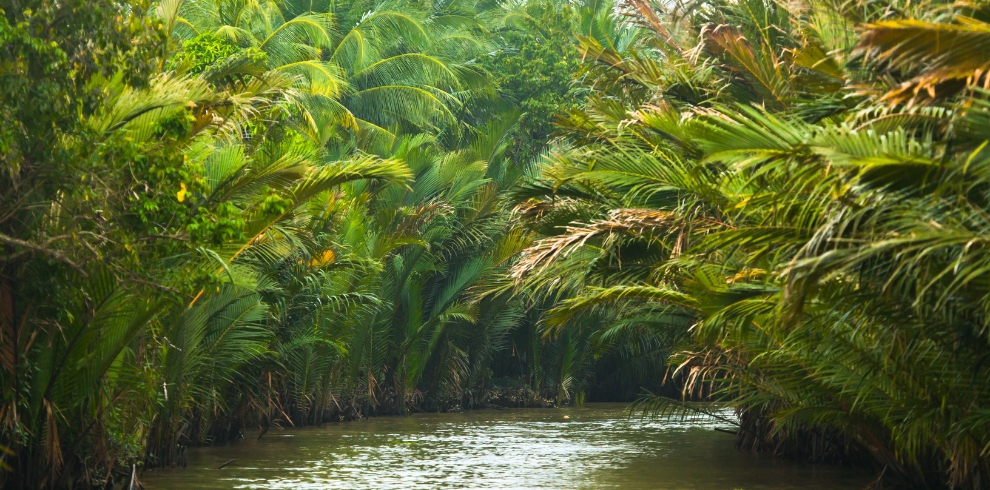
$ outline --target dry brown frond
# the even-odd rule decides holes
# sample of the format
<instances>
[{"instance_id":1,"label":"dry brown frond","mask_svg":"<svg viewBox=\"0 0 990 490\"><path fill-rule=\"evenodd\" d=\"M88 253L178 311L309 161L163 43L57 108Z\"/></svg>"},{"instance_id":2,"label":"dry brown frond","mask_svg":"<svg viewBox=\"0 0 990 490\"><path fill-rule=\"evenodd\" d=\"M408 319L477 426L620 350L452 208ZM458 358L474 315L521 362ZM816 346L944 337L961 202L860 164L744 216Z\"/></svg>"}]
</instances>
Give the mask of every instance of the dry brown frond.
<instances>
[{"instance_id":1,"label":"dry brown frond","mask_svg":"<svg viewBox=\"0 0 990 490\"><path fill-rule=\"evenodd\" d=\"M666 26L664 21L659 16L656 11L657 8L662 8L662 4L658 6L654 6L645 0L627 0L627 4L638 13L640 18L638 24L644 25L658 35L665 43L683 56L683 51L675 40Z\"/></svg>"},{"instance_id":2,"label":"dry brown frond","mask_svg":"<svg viewBox=\"0 0 990 490\"><path fill-rule=\"evenodd\" d=\"M608 246L621 237L630 237L637 238L647 236L660 238L676 234L676 238L672 246L672 254L677 255L687 247L687 232L693 229L709 228L715 224L703 220L691 219L675 213L665 211L645 209L617 209L610 212L607 219L586 225L566 227L565 234L540 240L523 252L521 258L510 271L510 276L518 281L534 271L542 270L559 257L566 256L593 239L601 239L604 246Z\"/></svg>"},{"instance_id":3,"label":"dry brown frond","mask_svg":"<svg viewBox=\"0 0 990 490\"><path fill-rule=\"evenodd\" d=\"M53 406L47 398L44 402L46 413L45 430L45 459L54 476L58 474L63 464L63 457L60 440L58 433L56 413L58 409L53 409Z\"/></svg>"},{"instance_id":4,"label":"dry brown frond","mask_svg":"<svg viewBox=\"0 0 990 490\"><path fill-rule=\"evenodd\" d=\"M883 100L893 105L900 104L914 105L931 103L956 94L968 87L975 86L990 88L990 24L967 17L957 17L953 23L934 23L915 20L899 20L882 22L866 26L857 52L884 63L895 73L902 73L910 77L884 95Z\"/></svg>"}]
</instances>

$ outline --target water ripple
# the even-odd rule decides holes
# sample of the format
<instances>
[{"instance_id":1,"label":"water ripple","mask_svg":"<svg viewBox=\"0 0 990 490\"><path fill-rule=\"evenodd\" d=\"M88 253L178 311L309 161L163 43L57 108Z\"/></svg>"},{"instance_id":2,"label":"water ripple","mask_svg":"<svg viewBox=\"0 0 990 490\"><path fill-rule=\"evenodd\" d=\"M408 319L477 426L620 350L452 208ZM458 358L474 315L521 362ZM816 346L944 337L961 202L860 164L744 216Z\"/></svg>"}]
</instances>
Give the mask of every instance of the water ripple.
<instances>
[{"instance_id":1,"label":"water ripple","mask_svg":"<svg viewBox=\"0 0 990 490\"><path fill-rule=\"evenodd\" d=\"M380 418L267 435L257 442L253 436L232 446L189 450L189 469L148 472L144 478L147 489L178 490L226 488L255 489L452 489L465 488L506 489L548 489L607 488L623 490L658 489L722 489L862 488L868 476L843 468L802 465L747 456L734 450L732 436L712 430L725 424L697 417L661 422L628 416L619 405L593 405L581 408L530 410L478 411L461 414L427 414L397 418ZM237 462L221 470L214 469L231 458Z\"/></svg>"}]
</instances>

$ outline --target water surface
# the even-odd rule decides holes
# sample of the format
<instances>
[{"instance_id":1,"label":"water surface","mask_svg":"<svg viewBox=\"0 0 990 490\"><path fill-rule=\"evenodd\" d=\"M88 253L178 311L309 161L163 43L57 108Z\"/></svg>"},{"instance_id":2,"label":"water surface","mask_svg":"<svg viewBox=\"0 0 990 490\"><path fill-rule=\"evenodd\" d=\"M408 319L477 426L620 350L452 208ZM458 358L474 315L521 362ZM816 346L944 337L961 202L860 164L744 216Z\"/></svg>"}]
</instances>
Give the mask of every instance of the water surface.
<instances>
[{"instance_id":1,"label":"water surface","mask_svg":"<svg viewBox=\"0 0 990 490\"><path fill-rule=\"evenodd\" d=\"M230 446L188 450L188 468L145 472L143 481L148 490L245 489L608 489L630 490L678 489L862 489L870 482L870 475L841 467L812 465L742 454L734 449L733 436L713 430L726 425L707 420L653 421L627 415L624 405L589 404L581 408L484 410L455 414L420 414L407 417L380 417L363 421L328 424L321 427L268 433L259 441L256 433ZM216 468L231 459L237 460L223 469Z\"/></svg>"}]
</instances>

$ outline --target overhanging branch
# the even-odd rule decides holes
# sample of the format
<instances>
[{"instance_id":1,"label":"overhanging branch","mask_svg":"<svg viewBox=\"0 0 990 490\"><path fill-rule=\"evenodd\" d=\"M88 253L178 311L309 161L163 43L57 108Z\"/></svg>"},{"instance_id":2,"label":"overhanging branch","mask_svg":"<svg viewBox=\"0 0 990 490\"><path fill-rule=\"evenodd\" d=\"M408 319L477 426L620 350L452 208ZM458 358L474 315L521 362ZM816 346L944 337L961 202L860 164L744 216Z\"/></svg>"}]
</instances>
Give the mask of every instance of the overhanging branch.
<instances>
[{"instance_id":1,"label":"overhanging branch","mask_svg":"<svg viewBox=\"0 0 990 490\"><path fill-rule=\"evenodd\" d=\"M0 242L12 246L25 248L33 251L47 255L71 267L75 270L83 277L88 277L88 273L78 264L73 261L62 252L28 241L17 239L0 233Z\"/></svg>"}]
</instances>

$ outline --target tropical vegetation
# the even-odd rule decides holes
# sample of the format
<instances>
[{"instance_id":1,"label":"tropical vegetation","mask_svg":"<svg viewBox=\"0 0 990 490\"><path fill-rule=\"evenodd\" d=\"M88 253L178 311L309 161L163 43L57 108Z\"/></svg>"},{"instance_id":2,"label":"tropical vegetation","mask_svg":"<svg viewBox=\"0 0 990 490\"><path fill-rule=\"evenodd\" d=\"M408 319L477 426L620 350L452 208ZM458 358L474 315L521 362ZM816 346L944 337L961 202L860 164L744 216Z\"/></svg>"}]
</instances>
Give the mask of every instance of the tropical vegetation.
<instances>
[{"instance_id":1,"label":"tropical vegetation","mask_svg":"<svg viewBox=\"0 0 990 490\"><path fill-rule=\"evenodd\" d=\"M325 0L28 0L0 5L0 163L0 484L4 488L98 488L139 468L182 465L185 447L223 442L242 435L363 417L498 406L556 406L592 400L633 401L647 415L670 418L712 402L736 410L739 448L810 461L873 467L879 488L983 488L990 479L990 257L986 243L990 205L990 56L990 11L982 3L892 0L515 1Z\"/></svg>"}]
</instances>

